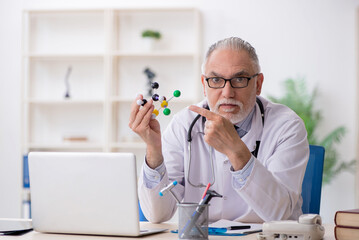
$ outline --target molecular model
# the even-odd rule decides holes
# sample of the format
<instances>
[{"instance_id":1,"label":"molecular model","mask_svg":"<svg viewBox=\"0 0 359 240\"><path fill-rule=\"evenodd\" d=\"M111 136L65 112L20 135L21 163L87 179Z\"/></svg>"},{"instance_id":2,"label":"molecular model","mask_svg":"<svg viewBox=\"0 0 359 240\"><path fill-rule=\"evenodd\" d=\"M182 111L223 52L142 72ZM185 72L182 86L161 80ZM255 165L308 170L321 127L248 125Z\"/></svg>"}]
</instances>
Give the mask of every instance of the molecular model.
<instances>
[{"instance_id":1,"label":"molecular model","mask_svg":"<svg viewBox=\"0 0 359 240\"><path fill-rule=\"evenodd\" d=\"M167 100L168 99L164 96L161 96L156 93L155 92L152 96L153 101L157 102L157 101L161 102L161 106L158 110L155 108L152 113L152 119L155 119L159 114L159 109L160 111L163 107L163 114L167 116L170 115L171 111L168 107L168 104L170 100L174 97L180 97L181 93L178 89L173 92L173 96ZM137 102L138 105L143 106L147 103L147 100L145 99L141 99L137 100ZM157 82L153 82L151 85L152 89L157 89L159 88L159 84Z\"/></svg>"},{"instance_id":2,"label":"molecular model","mask_svg":"<svg viewBox=\"0 0 359 240\"><path fill-rule=\"evenodd\" d=\"M156 76L156 74L149 68L145 68L144 72L142 72L146 75L147 79L148 91L147 95L150 96L154 95L153 94L153 87L152 89L153 80Z\"/></svg>"}]
</instances>

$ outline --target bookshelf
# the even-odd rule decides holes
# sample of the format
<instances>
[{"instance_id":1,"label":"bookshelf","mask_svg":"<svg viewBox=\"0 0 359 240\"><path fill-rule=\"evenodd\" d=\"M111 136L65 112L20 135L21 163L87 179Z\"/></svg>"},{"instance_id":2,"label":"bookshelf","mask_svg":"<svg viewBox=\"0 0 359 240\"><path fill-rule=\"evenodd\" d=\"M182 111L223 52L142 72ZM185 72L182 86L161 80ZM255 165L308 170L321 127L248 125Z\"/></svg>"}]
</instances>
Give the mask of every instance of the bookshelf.
<instances>
[{"instance_id":1,"label":"bookshelf","mask_svg":"<svg viewBox=\"0 0 359 240\"><path fill-rule=\"evenodd\" d=\"M79 151L134 152L138 160L138 168L142 163L146 145L128 128L130 106L137 93L146 93L146 77L143 72L148 66L156 75L155 80L161 85L156 93L170 97L174 90L181 89L181 97L170 102L170 107L173 113L168 117L161 114L157 118L160 122L163 131L171 118L171 115L187 105L199 101L201 97L200 82L200 37L201 31L199 10L192 8L149 8L147 9L102 9L32 10L24 10L23 15L23 49L22 136L22 154L26 156L30 151ZM161 32L162 38L153 49L148 49L140 33L146 29L155 29ZM64 97L68 91L70 98Z\"/></svg>"}]
</instances>

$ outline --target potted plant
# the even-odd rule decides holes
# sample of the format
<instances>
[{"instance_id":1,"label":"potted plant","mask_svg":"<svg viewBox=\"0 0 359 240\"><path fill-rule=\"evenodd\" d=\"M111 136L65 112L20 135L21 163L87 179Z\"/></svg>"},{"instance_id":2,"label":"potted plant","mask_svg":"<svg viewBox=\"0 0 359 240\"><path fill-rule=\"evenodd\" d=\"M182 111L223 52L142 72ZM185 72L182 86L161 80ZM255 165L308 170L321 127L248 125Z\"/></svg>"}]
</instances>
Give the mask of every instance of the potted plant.
<instances>
[{"instance_id":1,"label":"potted plant","mask_svg":"<svg viewBox=\"0 0 359 240\"><path fill-rule=\"evenodd\" d=\"M145 49L150 50L154 50L157 43L161 38L162 36L160 32L155 30L145 29L147 30L142 31L142 38L144 39L144 43Z\"/></svg>"},{"instance_id":2,"label":"potted plant","mask_svg":"<svg viewBox=\"0 0 359 240\"><path fill-rule=\"evenodd\" d=\"M339 163L339 156L334 145L339 143L346 133L346 129L344 126L340 126L333 130L323 138L319 139L316 135L316 129L319 125L322 119L322 115L320 110L315 110L314 104L317 95L317 91L315 88L310 94L307 90L304 79L288 79L284 82L285 92L283 97L279 98L268 96L269 99L274 102L286 105L294 111L303 119L308 135L308 140L309 144L324 146L325 150L325 154L323 176L323 184L327 184L341 172L344 171L352 171L355 169L356 159Z\"/></svg>"}]
</instances>

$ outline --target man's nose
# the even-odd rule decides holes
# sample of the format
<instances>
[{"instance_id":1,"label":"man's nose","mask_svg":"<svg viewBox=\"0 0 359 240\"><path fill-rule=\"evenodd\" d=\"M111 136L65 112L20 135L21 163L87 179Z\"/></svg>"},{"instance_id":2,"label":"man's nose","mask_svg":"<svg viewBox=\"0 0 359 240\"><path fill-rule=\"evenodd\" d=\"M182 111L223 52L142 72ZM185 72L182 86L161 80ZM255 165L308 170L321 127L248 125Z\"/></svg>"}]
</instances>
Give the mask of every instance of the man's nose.
<instances>
[{"instance_id":1,"label":"man's nose","mask_svg":"<svg viewBox=\"0 0 359 240\"><path fill-rule=\"evenodd\" d=\"M234 95L234 87L233 89L229 81L226 81L224 88L222 90L222 95L227 98L233 97Z\"/></svg>"}]
</instances>

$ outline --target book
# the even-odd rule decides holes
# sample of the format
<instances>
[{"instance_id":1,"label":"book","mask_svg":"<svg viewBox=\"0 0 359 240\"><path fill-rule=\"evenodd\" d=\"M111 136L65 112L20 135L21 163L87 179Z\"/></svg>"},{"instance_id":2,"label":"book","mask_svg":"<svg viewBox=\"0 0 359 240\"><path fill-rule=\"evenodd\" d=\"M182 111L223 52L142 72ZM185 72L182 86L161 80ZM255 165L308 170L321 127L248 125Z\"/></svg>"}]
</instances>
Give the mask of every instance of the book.
<instances>
[{"instance_id":1,"label":"book","mask_svg":"<svg viewBox=\"0 0 359 240\"><path fill-rule=\"evenodd\" d=\"M337 226L355 227L359 228L359 209L353 209L351 210L345 210L337 211L334 218L334 221Z\"/></svg>"},{"instance_id":2,"label":"book","mask_svg":"<svg viewBox=\"0 0 359 240\"><path fill-rule=\"evenodd\" d=\"M352 240L359 239L359 228L353 227L335 226L334 231L335 239L338 240Z\"/></svg>"}]
</instances>

